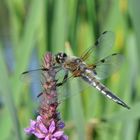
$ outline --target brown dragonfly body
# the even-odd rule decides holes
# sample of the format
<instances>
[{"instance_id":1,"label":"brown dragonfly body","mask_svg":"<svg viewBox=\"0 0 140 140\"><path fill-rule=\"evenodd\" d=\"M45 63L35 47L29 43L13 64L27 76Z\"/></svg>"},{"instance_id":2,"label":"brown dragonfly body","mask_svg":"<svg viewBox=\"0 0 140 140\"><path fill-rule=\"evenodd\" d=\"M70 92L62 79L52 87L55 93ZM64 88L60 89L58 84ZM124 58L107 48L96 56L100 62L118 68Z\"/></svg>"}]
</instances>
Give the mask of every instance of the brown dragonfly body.
<instances>
[{"instance_id":1,"label":"brown dragonfly body","mask_svg":"<svg viewBox=\"0 0 140 140\"><path fill-rule=\"evenodd\" d=\"M58 53L56 56L56 61L60 66L61 64L61 67L67 71L69 71L71 72L73 77L81 77L84 81L88 83L92 86L96 88L101 93L110 99L114 101L118 104L123 105L121 106L128 108L129 110L129 108L120 98L116 96L104 85L95 77L97 77L97 73L99 73L95 71L96 65L90 65L90 66L85 63L82 59L83 58L74 57L70 57L66 55L68 54L62 53ZM100 62L105 63L106 59L102 59L101 61L100 59ZM116 57L117 54L115 52L113 55L112 53L112 57ZM64 78L66 79L62 82L65 82L67 78Z\"/></svg>"},{"instance_id":2,"label":"brown dragonfly body","mask_svg":"<svg viewBox=\"0 0 140 140\"><path fill-rule=\"evenodd\" d=\"M79 77L90 85L94 87L101 93L108 98L112 100L118 104L128 109L129 109L129 106L125 103L118 97L110 90L104 85L100 82L100 79L103 79L107 77L113 73L119 68L120 64L122 61L122 55L118 54L119 53L114 53L110 55L102 56L105 53L101 54L103 50L108 53L113 45L114 41L114 37L113 33L109 31L106 31L102 33L95 43L94 46L91 47L86 50L81 57L73 57L69 56L65 53L61 52L55 55L54 60L54 67L58 73L61 69L63 69L65 73L63 80L55 85L58 86L62 86L66 81L72 77ZM100 51L100 57L102 57L102 59L95 59L98 61L93 62L93 58L95 55L99 53ZM41 69L38 69L30 71L30 72L39 70L47 71L47 69ZM72 75L73 76L68 77L69 71ZM29 73L29 71L27 71L22 74L26 74ZM91 56L91 62L86 62L88 61Z\"/></svg>"}]
</instances>

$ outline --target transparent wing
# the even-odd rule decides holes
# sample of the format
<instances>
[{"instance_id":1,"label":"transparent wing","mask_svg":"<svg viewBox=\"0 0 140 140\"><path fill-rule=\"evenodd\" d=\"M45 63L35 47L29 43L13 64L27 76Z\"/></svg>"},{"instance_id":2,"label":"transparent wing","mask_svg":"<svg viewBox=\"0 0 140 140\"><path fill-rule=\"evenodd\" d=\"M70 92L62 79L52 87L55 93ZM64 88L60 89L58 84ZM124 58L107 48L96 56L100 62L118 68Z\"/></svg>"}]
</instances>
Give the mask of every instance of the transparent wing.
<instances>
[{"instance_id":1,"label":"transparent wing","mask_svg":"<svg viewBox=\"0 0 140 140\"><path fill-rule=\"evenodd\" d=\"M94 88L92 87L82 79L79 77L73 78L75 77L72 77L69 79L68 80L66 83L65 82L63 86L57 88L58 92L58 102L61 103L67 100L67 99L75 97L80 96L79 94L83 94L84 93L88 90L90 89L90 90ZM73 89L72 91L69 89Z\"/></svg>"},{"instance_id":2,"label":"transparent wing","mask_svg":"<svg viewBox=\"0 0 140 140\"><path fill-rule=\"evenodd\" d=\"M89 63L93 62L94 58L97 60L97 59L107 56L107 54L109 54L112 49L113 43L114 45L115 36L113 32L109 31L106 31L102 33L96 41L94 45L94 46L91 47L86 50L81 56L81 57L83 61L87 61L87 63Z\"/></svg>"},{"instance_id":3,"label":"transparent wing","mask_svg":"<svg viewBox=\"0 0 140 140\"><path fill-rule=\"evenodd\" d=\"M24 72L20 75L20 79L23 83L24 84L29 86L32 92L36 97L40 95L43 91L42 84L43 83L45 82L45 79L43 75L41 74L48 71L47 70L42 68L38 68L40 69L29 70ZM71 81L73 78L72 74L71 76L70 74L67 81L65 81L65 83L61 86L57 87L58 95L58 100L62 102L64 100L70 97L71 95L72 94L68 94L67 90L67 86ZM57 80L57 84L58 83L62 82L65 75L65 70L61 69L63 68L59 68L55 71L57 72L55 79ZM45 76L47 76L46 74Z\"/></svg>"},{"instance_id":4,"label":"transparent wing","mask_svg":"<svg viewBox=\"0 0 140 140\"><path fill-rule=\"evenodd\" d=\"M100 79L104 79L111 75L117 71L118 71L118 70L122 64L123 60L123 55L121 54L115 53L113 54L108 56L102 59L101 59L94 64L89 67L92 67L94 72L95 73L97 78Z\"/></svg>"},{"instance_id":5,"label":"transparent wing","mask_svg":"<svg viewBox=\"0 0 140 140\"><path fill-rule=\"evenodd\" d=\"M81 93L83 93L83 91L85 91L88 87L89 89L89 85L86 85L84 81L83 81L79 78L74 78L72 74L69 74L69 76L67 80L68 81L65 81L63 85L58 87L57 88L57 96L58 94L57 99L59 103L61 103L65 101L65 100ZM35 69L37 70L32 70L26 71L21 74L21 80L27 84L30 88L33 94L37 99L38 96L39 98L42 92L43 92L43 88L42 87L41 82L43 78L42 73L42 69ZM56 77L56 79L60 79L57 81L58 83L62 81L65 74L65 72L62 68L60 71L59 69ZM77 83L77 87L79 82L80 83L79 88L80 86L80 90L76 90L76 88L71 92L69 92L69 86L71 85L73 88ZM53 98L53 101L48 101L52 103L54 100ZM83 85L81 88L81 84ZM75 82L76 80L76 84ZM45 70L44 71L45 73Z\"/></svg>"},{"instance_id":6,"label":"transparent wing","mask_svg":"<svg viewBox=\"0 0 140 140\"><path fill-rule=\"evenodd\" d=\"M28 84L35 84L35 85L40 83L43 82L44 82L43 74L46 70L47 73L47 69L43 68L38 68L40 69L29 70L22 73L20 77L21 81L22 81ZM65 74L65 71L61 68L57 68L56 71L57 74L56 79L58 82L62 81Z\"/></svg>"},{"instance_id":7,"label":"transparent wing","mask_svg":"<svg viewBox=\"0 0 140 140\"><path fill-rule=\"evenodd\" d=\"M23 72L20 76L20 81L21 81L23 85L28 87L30 91L30 94L32 94L32 97L35 98L39 95L37 94L40 94L42 90L41 81L41 74L42 70L41 69L37 69L35 70L31 70Z\"/></svg>"},{"instance_id":8,"label":"transparent wing","mask_svg":"<svg viewBox=\"0 0 140 140\"><path fill-rule=\"evenodd\" d=\"M24 71L25 72L21 73L20 78L22 82L29 83L33 82L35 79L38 80L41 78L41 71L43 70L39 69L34 69L36 70L32 70Z\"/></svg>"}]
</instances>

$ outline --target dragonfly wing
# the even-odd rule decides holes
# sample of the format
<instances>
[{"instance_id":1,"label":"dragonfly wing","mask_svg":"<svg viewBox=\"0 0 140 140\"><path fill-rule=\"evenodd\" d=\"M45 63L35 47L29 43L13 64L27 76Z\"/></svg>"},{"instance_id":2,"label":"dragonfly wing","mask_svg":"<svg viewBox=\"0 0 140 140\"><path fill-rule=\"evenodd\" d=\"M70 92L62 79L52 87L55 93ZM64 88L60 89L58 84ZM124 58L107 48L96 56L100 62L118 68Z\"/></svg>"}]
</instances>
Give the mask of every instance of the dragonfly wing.
<instances>
[{"instance_id":1,"label":"dragonfly wing","mask_svg":"<svg viewBox=\"0 0 140 140\"><path fill-rule=\"evenodd\" d=\"M46 82L43 80L46 80L42 77L44 77L43 74L44 73L46 72L47 74L48 69L44 68L39 68L37 69L29 70L22 73L20 77L20 79L26 83L37 83L35 82L39 81ZM57 67L53 67L56 69L56 73L60 73L58 74L57 75L56 79L62 79L63 75L65 74L64 70L60 67L56 66ZM61 74L60 72L61 70Z\"/></svg>"},{"instance_id":2,"label":"dragonfly wing","mask_svg":"<svg viewBox=\"0 0 140 140\"><path fill-rule=\"evenodd\" d=\"M75 77L70 77L70 79L68 79L68 81L63 84L63 86L57 88L58 94L58 102L62 103L63 102L70 98L72 98L76 96L79 96L79 94L82 94L86 92L86 90L90 89L91 87L91 89L93 88L79 77L73 78ZM72 91L70 90L71 88L72 90Z\"/></svg>"},{"instance_id":3,"label":"dragonfly wing","mask_svg":"<svg viewBox=\"0 0 140 140\"><path fill-rule=\"evenodd\" d=\"M40 96L43 91L42 85L45 81L45 80L47 77L47 70L45 71L46 70L41 68L39 69L31 70L23 72L20 77L21 81L30 87L30 88L32 92L35 96L36 97L40 97ZM68 86L73 79L75 80L72 74L69 74L69 76L62 86L57 87L58 96L57 97L59 102L63 102L64 101L68 98L72 96L78 94L78 92L76 91L72 93L72 95L68 92ZM63 68L60 68L56 69L56 71L57 73L55 79L57 80L57 84L58 83L62 82L65 75L65 71L66 72ZM45 76L44 78L43 74L44 72ZM52 102L54 101L50 101L48 102Z\"/></svg>"},{"instance_id":4,"label":"dragonfly wing","mask_svg":"<svg viewBox=\"0 0 140 140\"><path fill-rule=\"evenodd\" d=\"M92 67L95 74L96 74L96 78L99 79L104 79L116 72L117 72L121 65L122 65L123 59L123 55L121 54L115 53L113 54L108 56L102 59L101 59L95 63Z\"/></svg>"},{"instance_id":5,"label":"dragonfly wing","mask_svg":"<svg viewBox=\"0 0 140 140\"><path fill-rule=\"evenodd\" d=\"M106 31L102 33L96 41L94 45L94 46L91 47L87 49L88 50L84 52L81 56L81 57L84 62L87 58L87 61L90 61L88 62L92 61L93 63L94 57L97 61L97 58L96 57L100 58L106 56L107 54L108 53L109 53L113 45L115 38L115 36L113 32L109 31Z\"/></svg>"},{"instance_id":6,"label":"dragonfly wing","mask_svg":"<svg viewBox=\"0 0 140 140\"><path fill-rule=\"evenodd\" d=\"M42 92L41 79L40 81L41 77L42 70L40 69L34 69L36 70L31 70L23 72L20 76L20 80L23 84L24 85L28 86L30 91L31 92L33 97L35 98Z\"/></svg>"},{"instance_id":7,"label":"dragonfly wing","mask_svg":"<svg viewBox=\"0 0 140 140\"><path fill-rule=\"evenodd\" d=\"M36 69L23 72L20 76L21 81L22 81L28 84L33 83L37 81L40 81L41 77L42 69L40 68L41 69Z\"/></svg>"}]
</instances>

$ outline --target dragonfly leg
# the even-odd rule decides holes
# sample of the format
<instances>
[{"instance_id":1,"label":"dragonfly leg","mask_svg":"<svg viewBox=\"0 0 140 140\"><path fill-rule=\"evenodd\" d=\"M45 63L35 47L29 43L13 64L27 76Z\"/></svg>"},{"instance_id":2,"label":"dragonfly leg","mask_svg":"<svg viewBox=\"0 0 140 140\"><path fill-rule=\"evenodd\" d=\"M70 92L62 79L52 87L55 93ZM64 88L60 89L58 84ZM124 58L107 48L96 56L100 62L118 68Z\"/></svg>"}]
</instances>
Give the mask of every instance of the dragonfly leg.
<instances>
[{"instance_id":1,"label":"dragonfly leg","mask_svg":"<svg viewBox=\"0 0 140 140\"><path fill-rule=\"evenodd\" d=\"M39 98L43 93L42 92L38 94L37 97Z\"/></svg>"},{"instance_id":2,"label":"dragonfly leg","mask_svg":"<svg viewBox=\"0 0 140 140\"><path fill-rule=\"evenodd\" d=\"M57 87L61 86L67 81L68 77L68 71L66 71L63 79L62 82L57 83L56 86L59 86Z\"/></svg>"}]
</instances>

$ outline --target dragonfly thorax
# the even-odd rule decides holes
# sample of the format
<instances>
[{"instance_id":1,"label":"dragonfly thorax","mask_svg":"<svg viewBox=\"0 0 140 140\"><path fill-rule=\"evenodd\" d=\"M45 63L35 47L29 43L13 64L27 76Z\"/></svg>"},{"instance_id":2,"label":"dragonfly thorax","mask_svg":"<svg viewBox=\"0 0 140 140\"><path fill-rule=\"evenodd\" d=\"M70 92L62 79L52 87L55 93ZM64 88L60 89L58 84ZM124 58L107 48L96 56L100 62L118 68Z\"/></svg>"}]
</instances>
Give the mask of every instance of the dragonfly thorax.
<instances>
[{"instance_id":1,"label":"dragonfly thorax","mask_svg":"<svg viewBox=\"0 0 140 140\"><path fill-rule=\"evenodd\" d=\"M67 57L67 54L62 52L59 53L58 52L55 56L55 59L58 64L63 64L65 61Z\"/></svg>"}]
</instances>

